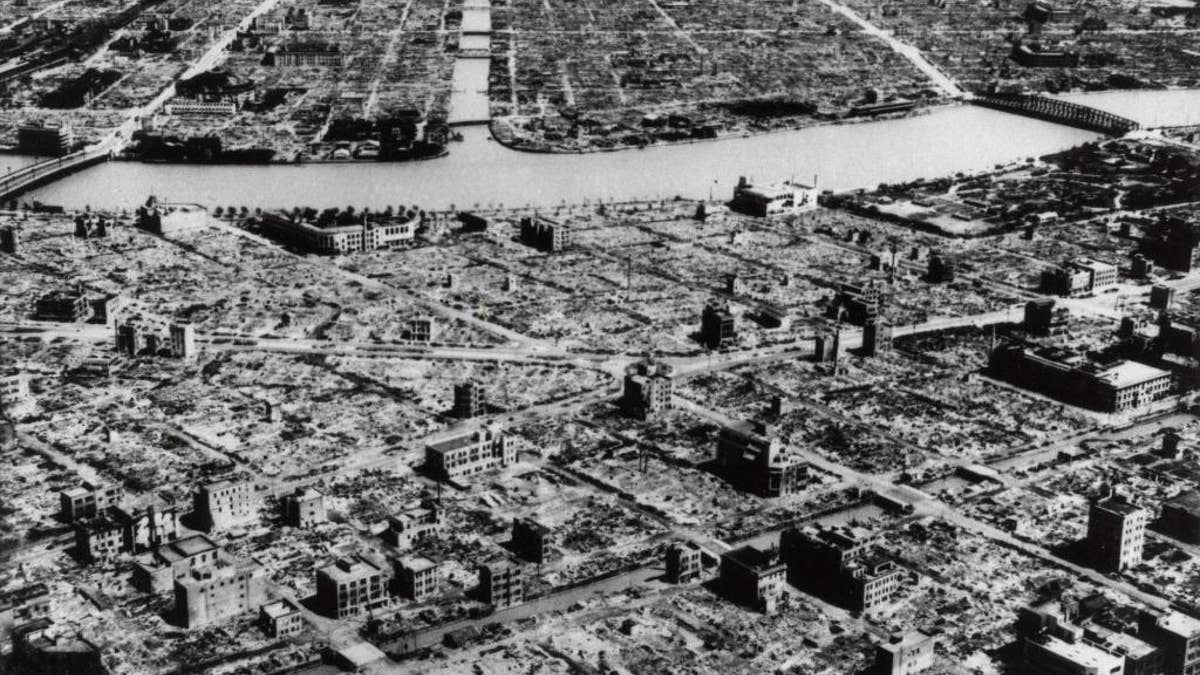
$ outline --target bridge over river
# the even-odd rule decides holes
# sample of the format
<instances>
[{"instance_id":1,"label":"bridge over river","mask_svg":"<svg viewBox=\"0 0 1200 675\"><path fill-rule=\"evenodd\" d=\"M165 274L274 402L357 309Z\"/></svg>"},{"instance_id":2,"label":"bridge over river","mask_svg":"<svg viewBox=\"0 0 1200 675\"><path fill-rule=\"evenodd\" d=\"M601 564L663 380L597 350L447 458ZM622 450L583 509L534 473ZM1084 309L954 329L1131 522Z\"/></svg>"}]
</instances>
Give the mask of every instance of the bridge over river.
<instances>
[{"instance_id":1,"label":"bridge over river","mask_svg":"<svg viewBox=\"0 0 1200 675\"><path fill-rule=\"evenodd\" d=\"M1078 103L1036 95L1015 94L1011 95L985 94L973 96L970 100L973 104L1093 131L1115 136L1120 136L1140 128L1140 124L1133 120L1108 112Z\"/></svg>"}]
</instances>

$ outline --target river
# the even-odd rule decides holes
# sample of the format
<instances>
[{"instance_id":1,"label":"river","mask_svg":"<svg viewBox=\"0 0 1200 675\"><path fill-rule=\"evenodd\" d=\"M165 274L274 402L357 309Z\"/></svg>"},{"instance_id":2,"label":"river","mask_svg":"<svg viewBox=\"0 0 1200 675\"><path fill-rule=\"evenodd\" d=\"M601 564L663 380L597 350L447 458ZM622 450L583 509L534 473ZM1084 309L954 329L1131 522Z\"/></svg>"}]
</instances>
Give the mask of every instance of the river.
<instances>
[{"instance_id":1,"label":"river","mask_svg":"<svg viewBox=\"0 0 1200 675\"><path fill-rule=\"evenodd\" d=\"M729 196L740 174L761 181L818 176L821 188L839 190L990 168L994 164L1059 150L1098 137L1094 133L973 106L956 106L905 119L817 127L760 136L604 153L549 155L515 152L492 140L485 126L461 127L465 141L451 144L449 156L421 162L313 164L302 166L205 166L110 162L66 178L22 197L72 208L123 208L143 202L150 193L171 201L272 208L298 205L375 207L415 203L425 208L472 208L475 204L517 206L596 200L685 197Z\"/></svg>"},{"instance_id":2,"label":"river","mask_svg":"<svg viewBox=\"0 0 1200 675\"><path fill-rule=\"evenodd\" d=\"M1059 98L1095 108L1131 119L1147 127L1195 125L1200 123L1200 89L1169 89L1164 90L1114 91L1089 92L1059 95Z\"/></svg>"}]
</instances>

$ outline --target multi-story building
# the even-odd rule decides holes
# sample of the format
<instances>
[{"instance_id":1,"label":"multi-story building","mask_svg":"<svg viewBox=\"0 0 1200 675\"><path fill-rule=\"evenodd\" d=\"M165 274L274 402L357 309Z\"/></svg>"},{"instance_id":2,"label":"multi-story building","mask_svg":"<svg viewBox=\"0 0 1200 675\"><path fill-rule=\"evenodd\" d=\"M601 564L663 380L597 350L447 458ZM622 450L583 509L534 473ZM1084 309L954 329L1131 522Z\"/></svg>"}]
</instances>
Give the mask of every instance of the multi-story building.
<instances>
[{"instance_id":1,"label":"multi-story building","mask_svg":"<svg viewBox=\"0 0 1200 675\"><path fill-rule=\"evenodd\" d=\"M118 486L97 486L85 481L82 485L60 492L60 510L63 520L68 523L95 517L105 511L111 506L118 505L124 494Z\"/></svg>"},{"instance_id":2,"label":"multi-story building","mask_svg":"<svg viewBox=\"0 0 1200 675\"><path fill-rule=\"evenodd\" d=\"M818 205L818 192L815 176L812 184L805 184L792 181L786 181L760 187L750 184L745 177L741 177L734 189L730 208L748 215L761 217L796 214L816 209Z\"/></svg>"},{"instance_id":3,"label":"multi-story building","mask_svg":"<svg viewBox=\"0 0 1200 675\"><path fill-rule=\"evenodd\" d=\"M60 157L70 153L74 144L74 140L72 127L66 124L42 123L35 122L19 125L17 133L17 146L19 153L39 156Z\"/></svg>"},{"instance_id":4,"label":"multi-story building","mask_svg":"<svg viewBox=\"0 0 1200 675\"><path fill-rule=\"evenodd\" d=\"M169 327L169 331L171 347L171 355L176 358L187 360L193 360L196 355L195 333L194 326L189 323L178 324L172 323Z\"/></svg>"},{"instance_id":5,"label":"multi-story building","mask_svg":"<svg viewBox=\"0 0 1200 675\"><path fill-rule=\"evenodd\" d=\"M36 583L19 587L0 594L0 630L48 616L50 607L50 597L48 587L42 583Z\"/></svg>"},{"instance_id":6,"label":"multi-story building","mask_svg":"<svg viewBox=\"0 0 1200 675\"><path fill-rule=\"evenodd\" d=\"M522 604L525 600L526 569L524 565L518 562L509 560L497 560L479 566L479 587L481 600L497 609L501 609Z\"/></svg>"},{"instance_id":7,"label":"multi-story building","mask_svg":"<svg viewBox=\"0 0 1200 675\"><path fill-rule=\"evenodd\" d=\"M734 316L727 304L718 304L709 302L701 312L700 342L709 349L716 349L733 344L737 339L736 324Z\"/></svg>"},{"instance_id":8,"label":"multi-story building","mask_svg":"<svg viewBox=\"0 0 1200 675\"><path fill-rule=\"evenodd\" d=\"M383 568L362 557L343 557L317 570L316 578L316 605L324 615L340 619L353 616L386 601L387 574Z\"/></svg>"},{"instance_id":9,"label":"multi-story building","mask_svg":"<svg viewBox=\"0 0 1200 675\"><path fill-rule=\"evenodd\" d=\"M863 326L874 320L878 317L881 298L880 288L871 280L864 284L843 283L826 310L827 317L834 320L844 320L852 325Z\"/></svg>"},{"instance_id":10,"label":"multi-story building","mask_svg":"<svg viewBox=\"0 0 1200 675\"><path fill-rule=\"evenodd\" d=\"M938 251L935 251L930 253L927 263L927 269L926 280L931 283L944 283L954 281L957 267L956 263L953 259Z\"/></svg>"},{"instance_id":11,"label":"multi-story building","mask_svg":"<svg viewBox=\"0 0 1200 675\"><path fill-rule=\"evenodd\" d=\"M345 62L345 54L337 43L309 42L294 42L286 44L274 53L274 64L278 67L284 68L301 67L341 67Z\"/></svg>"},{"instance_id":12,"label":"multi-story building","mask_svg":"<svg viewBox=\"0 0 1200 675\"><path fill-rule=\"evenodd\" d=\"M75 523L74 530L76 548L81 558L92 562L110 559L122 550L122 528L105 513L96 517Z\"/></svg>"},{"instance_id":13,"label":"multi-story building","mask_svg":"<svg viewBox=\"0 0 1200 675\"><path fill-rule=\"evenodd\" d=\"M716 464L727 480L738 487L763 497L771 498L795 493L800 488L801 482L807 474L807 464L784 449L778 438L767 438L763 435L768 429L764 426L726 427L720 432L717 443Z\"/></svg>"},{"instance_id":14,"label":"multi-story building","mask_svg":"<svg viewBox=\"0 0 1200 675\"><path fill-rule=\"evenodd\" d=\"M777 549L766 550L747 545L722 554L720 563L719 582L722 592L733 601L768 614L773 613L784 592L783 586L787 576L787 565L781 561Z\"/></svg>"},{"instance_id":15,"label":"multi-story building","mask_svg":"<svg viewBox=\"0 0 1200 675\"><path fill-rule=\"evenodd\" d=\"M260 220L260 225L265 233L277 240L313 253L333 255L341 255L363 251L373 251L413 240L416 233L416 221L392 220L375 223L368 214L351 223L322 225L304 219L300 216L283 213L265 213Z\"/></svg>"},{"instance_id":16,"label":"multi-story building","mask_svg":"<svg viewBox=\"0 0 1200 675\"><path fill-rule=\"evenodd\" d=\"M871 675L915 675L933 666L936 638L921 631L910 631L906 633L892 635L887 642L876 646L874 667Z\"/></svg>"},{"instance_id":17,"label":"multi-story building","mask_svg":"<svg viewBox=\"0 0 1200 675\"><path fill-rule=\"evenodd\" d=\"M171 590L174 580L187 575L192 569L211 565L227 557L223 550L212 540L203 534L196 534L161 545L150 554L135 561L133 573L134 586L146 592L165 592Z\"/></svg>"},{"instance_id":18,"label":"multi-story building","mask_svg":"<svg viewBox=\"0 0 1200 675\"><path fill-rule=\"evenodd\" d=\"M665 557L666 577L670 583L685 583L699 578L703 572L703 556L700 547L692 541L674 542L666 551Z\"/></svg>"},{"instance_id":19,"label":"multi-story building","mask_svg":"<svg viewBox=\"0 0 1200 675\"><path fill-rule=\"evenodd\" d=\"M890 352L892 347L893 333L893 328L877 319L872 319L863 325L861 355L867 357Z\"/></svg>"},{"instance_id":20,"label":"multi-story building","mask_svg":"<svg viewBox=\"0 0 1200 675\"><path fill-rule=\"evenodd\" d=\"M231 561L220 560L215 563L191 569L188 574L176 579L174 583L176 616L185 628L191 628L206 625L259 608L266 601L265 588L266 575L261 566L254 564L238 564Z\"/></svg>"},{"instance_id":21,"label":"multi-story building","mask_svg":"<svg viewBox=\"0 0 1200 675\"><path fill-rule=\"evenodd\" d=\"M0 407L8 405L18 405L30 399L29 376L22 372L13 372L0 375Z\"/></svg>"},{"instance_id":22,"label":"multi-story building","mask_svg":"<svg viewBox=\"0 0 1200 675\"><path fill-rule=\"evenodd\" d=\"M1163 612L1142 611L1139 615L1138 624L1138 637L1159 649L1162 654L1165 675L1200 675L1200 620L1177 611Z\"/></svg>"},{"instance_id":23,"label":"multi-story building","mask_svg":"<svg viewBox=\"0 0 1200 675\"><path fill-rule=\"evenodd\" d=\"M403 550L409 549L413 544L440 531L444 524L443 512L435 505L427 505L416 508L408 509L388 518L388 527L382 534L382 538L389 544Z\"/></svg>"},{"instance_id":24,"label":"multi-story building","mask_svg":"<svg viewBox=\"0 0 1200 675\"><path fill-rule=\"evenodd\" d=\"M1148 512L1129 502L1122 494L1110 494L1094 500L1090 503L1086 542L1090 563L1099 570L1116 572L1141 564L1145 538L1145 532L1149 519Z\"/></svg>"},{"instance_id":25,"label":"multi-story building","mask_svg":"<svg viewBox=\"0 0 1200 675\"><path fill-rule=\"evenodd\" d=\"M641 419L647 419L662 411L669 410L673 408L673 369L667 364L654 363L651 359L630 365L626 370L621 402L622 408L630 414Z\"/></svg>"},{"instance_id":26,"label":"multi-story building","mask_svg":"<svg viewBox=\"0 0 1200 675\"><path fill-rule=\"evenodd\" d=\"M74 527L74 537L79 554L85 560L96 561L107 560L120 552L138 552L175 539L179 532L179 521L173 508L160 508L153 506L142 509L114 507L103 510L93 518L77 521Z\"/></svg>"},{"instance_id":27,"label":"multi-story building","mask_svg":"<svg viewBox=\"0 0 1200 675\"><path fill-rule=\"evenodd\" d=\"M15 225L8 225L0 228L0 252L7 253L13 255L19 255L22 253L20 231Z\"/></svg>"},{"instance_id":28,"label":"multi-story building","mask_svg":"<svg viewBox=\"0 0 1200 675\"><path fill-rule=\"evenodd\" d=\"M438 334L438 326L436 318L431 315L423 315L408 320L405 331L402 334L402 338L417 343L429 343L435 340Z\"/></svg>"},{"instance_id":29,"label":"multi-story building","mask_svg":"<svg viewBox=\"0 0 1200 675\"><path fill-rule=\"evenodd\" d=\"M99 647L93 642L77 634L63 632L53 627L54 622L50 618L42 617L13 627L12 636L12 653L7 665L11 672L32 675L103 675L108 672L103 662Z\"/></svg>"},{"instance_id":30,"label":"multi-story building","mask_svg":"<svg viewBox=\"0 0 1200 675\"><path fill-rule=\"evenodd\" d=\"M1143 236L1140 243L1140 251L1156 264L1173 271L1190 272L1194 263L1195 251L1200 241L1200 228L1187 220L1176 216L1162 215L1158 221L1143 229Z\"/></svg>"},{"instance_id":31,"label":"multi-story building","mask_svg":"<svg viewBox=\"0 0 1200 675\"><path fill-rule=\"evenodd\" d=\"M1055 348L1049 348L1031 351L1021 345L1005 344L993 351L989 359L989 372L998 378L1067 403L1105 412L1122 412L1141 407L1166 396L1171 387L1171 373L1134 361L1121 361L1103 366L1092 364L1082 355Z\"/></svg>"},{"instance_id":32,"label":"multi-story building","mask_svg":"<svg viewBox=\"0 0 1200 675\"><path fill-rule=\"evenodd\" d=\"M466 419L484 415L487 411L487 387L479 382L471 380L454 385L454 402L451 414L456 417Z\"/></svg>"},{"instance_id":33,"label":"multi-story building","mask_svg":"<svg viewBox=\"0 0 1200 675\"><path fill-rule=\"evenodd\" d=\"M138 208L136 223L137 227L148 232L165 237L206 226L208 219L208 213L202 206L194 204L170 203L160 202L152 195L144 205Z\"/></svg>"},{"instance_id":34,"label":"multi-story building","mask_svg":"<svg viewBox=\"0 0 1200 675\"><path fill-rule=\"evenodd\" d=\"M487 427L426 445L425 466L430 475L440 480L458 480L476 474L508 466L516 462L516 450L514 445L509 442L499 426L494 424Z\"/></svg>"},{"instance_id":35,"label":"multi-story building","mask_svg":"<svg viewBox=\"0 0 1200 675\"><path fill-rule=\"evenodd\" d=\"M122 550L135 553L154 548L175 540L179 532L179 515L176 506L157 502L140 507L113 506L109 510L109 514L113 521L122 529Z\"/></svg>"},{"instance_id":36,"label":"multi-story building","mask_svg":"<svg viewBox=\"0 0 1200 675\"><path fill-rule=\"evenodd\" d=\"M1148 304L1150 308L1161 310L1170 310L1175 298L1175 288L1162 284L1154 284L1151 288L1150 296Z\"/></svg>"},{"instance_id":37,"label":"multi-story building","mask_svg":"<svg viewBox=\"0 0 1200 675\"><path fill-rule=\"evenodd\" d=\"M573 235L572 228L569 223L561 222L539 215L531 217L523 217L520 221L520 232L519 237L521 242L538 250L548 252L557 252L565 250L572 245Z\"/></svg>"},{"instance_id":38,"label":"multi-story building","mask_svg":"<svg viewBox=\"0 0 1200 675\"><path fill-rule=\"evenodd\" d=\"M300 608L288 599L281 599L261 606L259 612L259 626L270 638L283 638L297 635L304 630L304 619Z\"/></svg>"},{"instance_id":39,"label":"multi-story building","mask_svg":"<svg viewBox=\"0 0 1200 675\"><path fill-rule=\"evenodd\" d=\"M553 534L551 529L531 518L517 518L513 520L512 533L512 545L515 552L523 559L533 563L542 564L548 559L553 548Z\"/></svg>"},{"instance_id":40,"label":"multi-story building","mask_svg":"<svg viewBox=\"0 0 1200 675\"><path fill-rule=\"evenodd\" d=\"M1020 646L1020 672L1033 674L1092 675L1124 675L1124 658L1084 641L1082 629L1065 622L1061 617L1033 608L1024 608L1018 623L1018 631Z\"/></svg>"},{"instance_id":41,"label":"multi-story building","mask_svg":"<svg viewBox=\"0 0 1200 675\"><path fill-rule=\"evenodd\" d=\"M783 532L780 545L783 559L787 562L789 578L795 586L853 610L868 613L892 601L900 589L904 572L875 548L872 541L864 532L842 527L826 528L809 527L802 529L793 528Z\"/></svg>"},{"instance_id":42,"label":"multi-story building","mask_svg":"<svg viewBox=\"0 0 1200 675\"><path fill-rule=\"evenodd\" d=\"M254 485L249 482L223 480L201 486L193 495L193 511L199 528L211 532L220 531L244 524L253 519L256 514L257 503Z\"/></svg>"},{"instance_id":43,"label":"multi-story building","mask_svg":"<svg viewBox=\"0 0 1200 675\"><path fill-rule=\"evenodd\" d=\"M1181 541L1192 544L1200 544L1200 491L1190 490L1179 494L1163 502L1159 524L1162 531Z\"/></svg>"},{"instance_id":44,"label":"multi-story building","mask_svg":"<svg viewBox=\"0 0 1200 675\"><path fill-rule=\"evenodd\" d=\"M394 572L398 594L418 602L434 597L439 593L440 587L437 563L422 557L409 557L394 561Z\"/></svg>"},{"instance_id":45,"label":"multi-story building","mask_svg":"<svg viewBox=\"0 0 1200 675\"><path fill-rule=\"evenodd\" d=\"M91 306L85 294L79 289L71 290L57 290L44 295L37 300L35 311L35 318L46 321L71 322L79 322L90 318Z\"/></svg>"},{"instance_id":46,"label":"multi-story building","mask_svg":"<svg viewBox=\"0 0 1200 675\"><path fill-rule=\"evenodd\" d=\"M1042 282L1043 290L1049 293L1070 297L1078 297L1092 293L1116 284L1118 279L1118 268L1114 265L1091 259L1082 258L1067 262L1053 270L1048 270L1043 273Z\"/></svg>"},{"instance_id":47,"label":"multi-story building","mask_svg":"<svg viewBox=\"0 0 1200 675\"><path fill-rule=\"evenodd\" d=\"M308 487L298 487L291 494L285 495L282 501L285 521L290 526L300 528L307 528L322 522L326 521L326 508L323 494L314 488Z\"/></svg>"}]
</instances>

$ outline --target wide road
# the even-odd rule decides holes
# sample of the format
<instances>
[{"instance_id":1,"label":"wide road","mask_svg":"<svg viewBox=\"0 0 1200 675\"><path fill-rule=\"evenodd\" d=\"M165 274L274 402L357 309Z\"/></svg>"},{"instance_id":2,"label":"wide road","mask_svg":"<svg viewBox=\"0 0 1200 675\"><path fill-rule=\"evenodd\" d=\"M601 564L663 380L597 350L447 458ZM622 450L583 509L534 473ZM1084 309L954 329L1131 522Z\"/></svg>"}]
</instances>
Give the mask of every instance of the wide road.
<instances>
[{"instance_id":1,"label":"wide road","mask_svg":"<svg viewBox=\"0 0 1200 675\"><path fill-rule=\"evenodd\" d=\"M866 33L882 40L896 52L910 61L914 66L928 77L951 98L970 98L970 93L959 87L957 83L924 57L920 50L899 40L890 32L876 26L849 7L835 0L821 0L830 8L859 26Z\"/></svg>"}]
</instances>

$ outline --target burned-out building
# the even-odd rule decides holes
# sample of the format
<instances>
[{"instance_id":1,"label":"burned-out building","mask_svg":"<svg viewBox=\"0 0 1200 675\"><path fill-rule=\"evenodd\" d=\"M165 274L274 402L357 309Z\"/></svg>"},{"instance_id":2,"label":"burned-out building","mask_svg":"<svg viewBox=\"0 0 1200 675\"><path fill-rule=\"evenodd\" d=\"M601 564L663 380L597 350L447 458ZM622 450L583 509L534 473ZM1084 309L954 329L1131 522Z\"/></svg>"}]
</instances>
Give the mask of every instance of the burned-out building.
<instances>
[{"instance_id":1,"label":"burned-out building","mask_svg":"<svg viewBox=\"0 0 1200 675\"><path fill-rule=\"evenodd\" d=\"M672 583L685 583L699 578L703 572L703 552L698 545L690 541L674 542L666 549L665 556L666 579Z\"/></svg>"},{"instance_id":2,"label":"burned-out building","mask_svg":"<svg viewBox=\"0 0 1200 675\"><path fill-rule=\"evenodd\" d=\"M218 531L246 524L256 516L258 506L255 488L251 482L233 480L222 480L200 486L193 494L193 515L199 528L211 532Z\"/></svg>"},{"instance_id":3,"label":"burned-out building","mask_svg":"<svg viewBox=\"0 0 1200 675\"><path fill-rule=\"evenodd\" d=\"M516 561L508 560L495 560L479 566L479 588L480 598L484 603L494 606L497 610L525 603L525 591L527 571L524 565Z\"/></svg>"},{"instance_id":4,"label":"burned-out building","mask_svg":"<svg viewBox=\"0 0 1200 675\"><path fill-rule=\"evenodd\" d=\"M487 395L487 388L483 383L473 380L455 384L453 391L454 397L454 403L451 413L454 417L465 419L476 417L486 414L488 408Z\"/></svg>"},{"instance_id":5,"label":"burned-out building","mask_svg":"<svg viewBox=\"0 0 1200 675\"><path fill-rule=\"evenodd\" d=\"M522 559L539 564L546 562L552 552L554 539L552 529L531 518L517 518L513 520L512 533L512 548Z\"/></svg>"},{"instance_id":6,"label":"burned-out building","mask_svg":"<svg viewBox=\"0 0 1200 675\"><path fill-rule=\"evenodd\" d=\"M673 368L668 365L648 360L630 365L626 370L623 386L623 393L620 406L629 414L640 419L647 419L662 411L670 410L673 406Z\"/></svg>"},{"instance_id":7,"label":"burned-out building","mask_svg":"<svg viewBox=\"0 0 1200 675\"><path fill-rule=\"evenodd\" d=\"M356 615L387 600L387 587L388 579L386 571L374 562L361 557L342 557L318 569L316 576L316 606L322 614L329 617L341 619Z\"/></svg>"},{"instance_id":8,"label":"burned-out building","mask_svg":"<svg viewBox=\"0 0 1200 675\"><path fill-rule=\"evenodd\" d=\"M727 304L710 302L701 312L700 341L706 348L714 350L731 345L737 341L736 321L734 315Z\"/></svg>"},{"instance_id":9,"label":"burned-out building","mask_svg":"<svg viewBox=\"0 0 1200 675\"><path fill-rule=\"evenodd\" d=\"M871 280L864 284L844 283L826 309L827 317L831 319L840 319L857 326L863 326L869 322L876 320L880 312L881 296L879 287Z\"/></svg>"},{"instance_id":10,"label":"burned-out building","mask_svg":"<svg viewBox=\"0 0 1200 675\"><path fill-rule=\"evenodd\" d=\"M549 252L559 252L570 248L572 244L572 227L569 223L556 220L540 215L535 215L531 217L523 217L519 224L520 229L519 236L521 242L540 251Z\"/></svg>"},{"instance_id":11,"label":"burned-out building","mask_svg":"<svg viewBox=\"0 0 1200 675\"><path fill-rule=\"evenodd\" d=\"M1194 263L1195 250L1200 241L1200 226L1182 217L1164 215L1146 229L1139 244L1139 251L1156 264L1169 270L1181 272L1190 272Z\"/></svg>"},{"instance_id":12,"label":"burned-out building","mask_svg":"<svg viewBox=\"0 0 1200 675\"><path fill-rule=\"evenodd\" d=\"M808 592L855 611L870 612L892 601L901 588L904 572L876 546L873 540L864 532L844 527L809 527L784 530L781 536L780 548L783 559L788 564L788 577L792 584Z\"/></svg>"},{"instance_id":13,"label":"burned-out building","mask_svg":"<svg viewBox=\"0 0 1200 675\"><path fill-rule=\"evenodd\" d=\"M788 452L778 438L765 436L770 430L765 426L744 425L737 427L725 427L718 436L716 459L717 468L728 481L741 489L763 497L776 497L792 494L799 490L802 481L807 475L808 465L793 454Z\"/></svg>"},{"instance_id":14,"label":"burned-out building","mask_svg":"<svg viewBox=\"0 0 1200 675\"><path fill-rule=\"evenodd\" d=\"M407 509L388 518L388 527L382 534L383 541L402 550L407 550L415 543L433 535L440 531L444 525L444 513L436 504L429 504L414 508Z\"/></svg>"},{"instance_id":15,"label":"burned-out building","mask_svg":"<svg viewBox=\"0 0 1200 675\"><path fill-rule=\"evenodd\" d=\"M732 601L768 614L774 612L783 596L788 566L781 560L777 549L765 549L747 545L724 553L721 557L718 583L723 594Z\"/></svg>"},{"instance_id":16,"label":"burned-out building","mask_svg":"<svg viewBox=\"0 0 1200 675\"><path fill-rule=\"evenodd\" d=\"M1190 490L1181 493L1165 501L1162 506L1160 519L1157 526L1159 530L1181 541L1193 544L1200 544L1200 491Z\"/></svg>"},{"instance_id":17,"label":"burned-out building","mask_svg":"<svg viewBox=\"0 0 1200 675\"><path fill-rule=\"evenodd\" d=\"M1070 404L1104 412L1122 412L1140 407L1161 399L1169 394L1171 383L1171 373L1134 361L1120 361L1106 365L1093 364L1082 355L1056 348L1032 350L1017 344L1005 344L993 351L989 359L988 371L995 377Z\"/></svg>"},{"instance_id":18,"label":"burned-out building","mask_svg":"<svg viewBox=\"0 0 1200 675\"><path fill-rule=\"evenodd\" d=\"M1141 563L1145 539L1145 533L1149 518L1148 512L1132 503L1123 495L1106 493L1090 502L1086 543L1087 554L1091 565L1103 571L1118 572Z\"/></svg>"}]
</instances>

